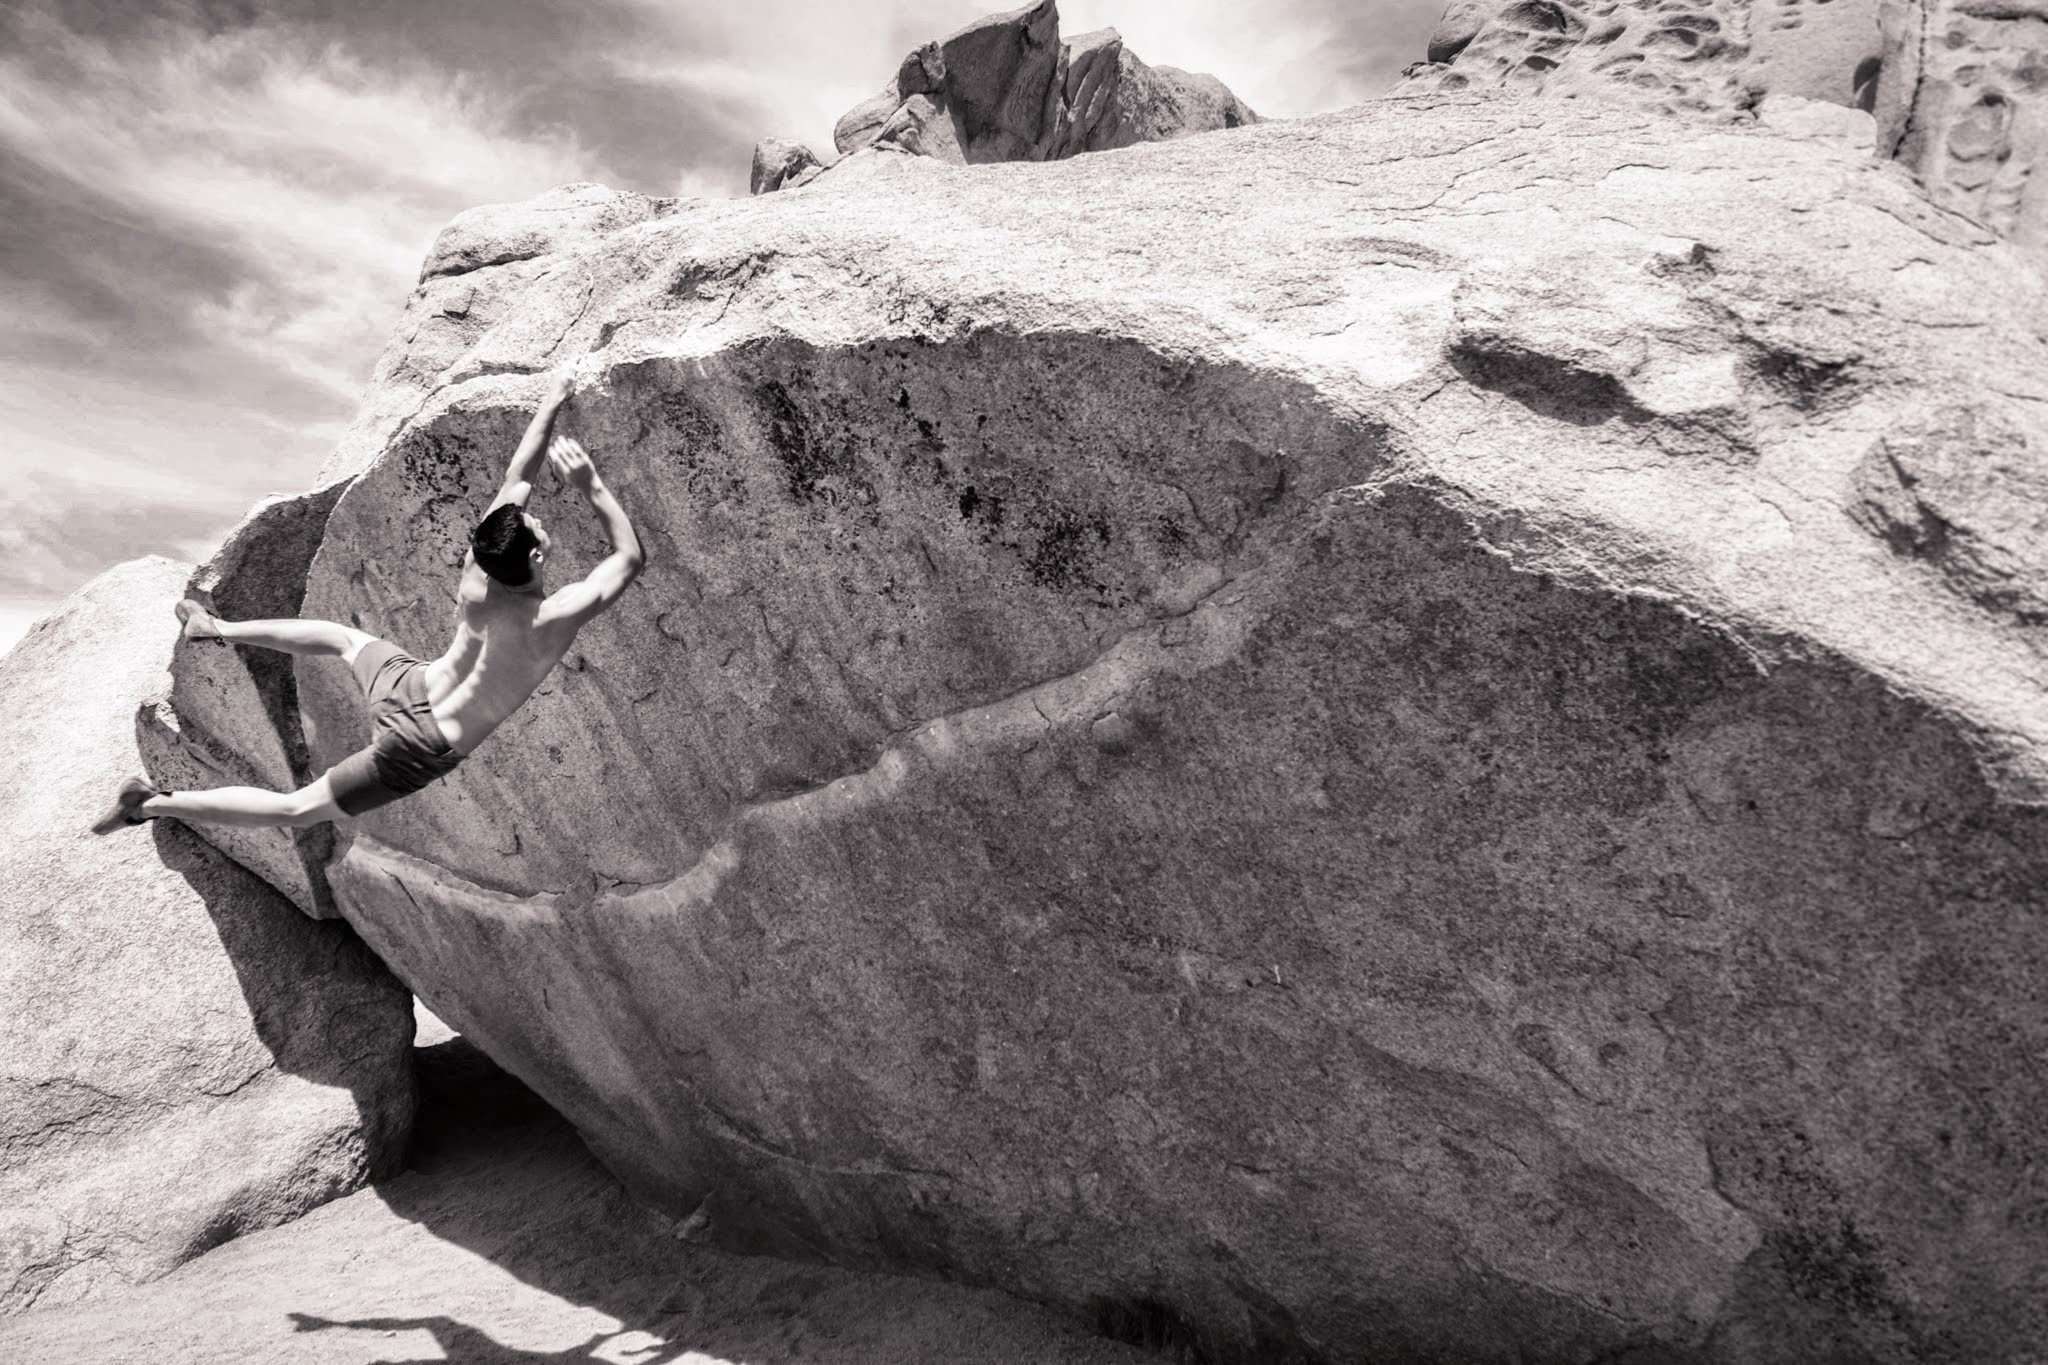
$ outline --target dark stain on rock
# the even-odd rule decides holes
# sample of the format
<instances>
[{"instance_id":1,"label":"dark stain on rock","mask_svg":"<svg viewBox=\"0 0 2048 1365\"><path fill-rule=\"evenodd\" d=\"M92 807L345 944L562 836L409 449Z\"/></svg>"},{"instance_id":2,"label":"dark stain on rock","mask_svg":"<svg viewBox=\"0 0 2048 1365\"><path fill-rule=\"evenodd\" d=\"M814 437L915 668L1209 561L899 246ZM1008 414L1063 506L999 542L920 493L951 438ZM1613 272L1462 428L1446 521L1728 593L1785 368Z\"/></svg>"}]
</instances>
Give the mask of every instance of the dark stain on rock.
<instances>
[{"instance_id":1,"label":"dark stain on rock","mask_svg":"<svg viewBox=\"0 0 2048 1365\"><path fill-rule=\"evenodd\" d=\"M1854 367L1850 359L1833 360L1802 354L1788 349L1774 348L1765 351L1755 364L1754 373L1760 381L1801 412L1815 410L1834 398L1849 382Z\"/></svg>"},{"instance_id":2,"label":"dark stain on rock","mask_svg":"<svg viewBox=\"0 0 2048 1365\"><path fill-rule=\"evenodd\" d=\"M1026 555L1025 568L1034 584L1064 590L1087 589L1101 595L1107 590L1095 573L1099 551L1110 543L1112 533L1103 518L1085 518L1070 509L1058 509L1048 514L1038 528L1038 538Z\"/></svg>"},{"instance_id":3,"label":"dark stain on rock","mask_svg":"<svg viewBox=\"0 0 2048 1365\"><path fill-rule=\"evenodd\" d=\"M1089 1306L1095 1329L1102 1335L1183 1365L1210 1365L1217 1359L1205 1346L1201 1332L1164 1303L1154 1298L1096 1299Z\"/></svg>"},{"instance_id":4,"label":"dark stain on rock","mask_svg":"<svg viewBox=\"0 0 2048 1365\"><path fill-rule=\"evenodd\" d=\"M783 384L772 379L755 390L767 420L769 442L786 475L786 487L793 500L805 504L839 505L851 493L856 501L866 504L874 502L874 490L859 479L850 439L835 446L809 424Z\"/></svg>"},{"instance_id":5,"label":"dark stain on rock","mask_svg":"<svg viewBox=\"0 0 2048 1365\"><path fill-rule=\"evenodd\" d=\"M1897 1312L1886 1289L1886 1278L1877 1258L1878 1247L1856 1227L1854 1220L1845 1216L1828 1226L1791 1226L1768 1231L1764 1243L1775 1256L1789 1288L1800 1297L1854 1314L1890 1316Z\"/></svg>"},{"instance_id":6,"label":"dark stain on rock","mask_svg":"<svg viewBox=\"0 0 2048 1365\"><path fill-rule=\"evenodd\" d=\"M1585 368L1565 358L1536 352L1491 335L1466 335L1454 342L1448 355L1452 365L1466 381L1476 387L1501 393L1539 416L1580 426L1595 426L1614 420L1640 424L1649 417L1614 376Z\"/></svg>"}]
</instances>

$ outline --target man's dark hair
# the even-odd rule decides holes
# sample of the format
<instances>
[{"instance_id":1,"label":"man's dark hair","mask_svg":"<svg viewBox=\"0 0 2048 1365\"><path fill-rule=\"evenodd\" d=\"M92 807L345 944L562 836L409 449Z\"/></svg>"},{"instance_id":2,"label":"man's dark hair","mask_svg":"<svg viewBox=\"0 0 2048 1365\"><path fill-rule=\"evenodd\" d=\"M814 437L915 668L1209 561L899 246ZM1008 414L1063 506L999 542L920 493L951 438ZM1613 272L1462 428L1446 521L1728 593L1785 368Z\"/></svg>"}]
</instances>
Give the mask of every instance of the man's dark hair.
<instances>
[{"instance_id":1,"label":"man's dark hair","mask_svg":"<svg viewBox=\"0 0 2048 1365\"><path fill-rule=\"evenodd\" d=\"M491 578L509 587L525 587L532 579L530 556L538 544L537 538L526 523L523 510L515 504L508 503L494 509L476 526L471 536L471 546L477 562Z\"/></svg>"}]
</instances>

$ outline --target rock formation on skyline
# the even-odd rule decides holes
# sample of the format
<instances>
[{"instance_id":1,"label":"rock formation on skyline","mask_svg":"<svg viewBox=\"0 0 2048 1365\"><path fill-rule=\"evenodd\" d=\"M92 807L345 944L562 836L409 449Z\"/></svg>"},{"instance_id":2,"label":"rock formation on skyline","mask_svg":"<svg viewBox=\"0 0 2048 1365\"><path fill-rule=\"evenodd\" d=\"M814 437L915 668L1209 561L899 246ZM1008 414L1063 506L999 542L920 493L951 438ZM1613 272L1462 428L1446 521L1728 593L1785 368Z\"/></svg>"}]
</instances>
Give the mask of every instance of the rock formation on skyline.
<instances>
[{"instance_id":1,"label":"rock formation on skyline","mask_svg":"<svg viewBox=\"0 0 2048 1365\"><path fill-rule=\"evenodd\" d=\"M1056 0L1040 0L1034 5L985 17L940 40L924 44L904 58L894 79L878 94L846 113L835 126L834 143L842 157L873 146L956 164L1056 160L1079 154L1257 123L1258 116L1214 77L1147 65L1127 50L1115 29L1102 29L1061 41ZM799 144L768 138L756 148L752 190L757 194L805 182L816 176L817 157Z\"/></svg>"}]
</instances>

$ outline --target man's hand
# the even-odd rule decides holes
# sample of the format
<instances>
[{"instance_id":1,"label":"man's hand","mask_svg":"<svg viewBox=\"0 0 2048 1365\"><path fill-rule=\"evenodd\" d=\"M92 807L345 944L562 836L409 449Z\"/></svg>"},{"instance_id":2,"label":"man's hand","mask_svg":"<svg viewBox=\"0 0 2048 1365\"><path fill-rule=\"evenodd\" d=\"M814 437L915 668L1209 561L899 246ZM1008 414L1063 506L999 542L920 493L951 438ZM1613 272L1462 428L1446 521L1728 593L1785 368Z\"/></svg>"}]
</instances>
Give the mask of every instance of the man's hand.
<instances>
[{"instance_id":1,"label":"man's hand","mask_svg":"<svg viewBox=\"0 0 2048 1365\"><path fill-rule=\"evenodd\" d=\"M555 435L547 449L550 463L559 477L586 497L590 496L597 479L595 467L582 445L572 437Z\"/></svg>"},{"instance_id":2,"label":"man's hand","mask_svg":"<svg viewBox=\"0 0 2048 1365\"><path fill-rule=\"evenodd\" d=\"M544 393L543 404L551 408L558 408L565 404L572 394L575 386L575 369L573 361L562 365L555 370Z\"/></svg>"},{"instance_id":3,"label":"man's hand","mask_svg":"<svg viewBox=\"0 0 2048 1365\"><path fill-rule=\"evenodd\" d=\"M509 464L491 509L508 504L524 507L538 473L544 450L558 413L574 391L575 368L572 360L557 368L545 386L541 400Z\"/></svg>"}]
</instances>

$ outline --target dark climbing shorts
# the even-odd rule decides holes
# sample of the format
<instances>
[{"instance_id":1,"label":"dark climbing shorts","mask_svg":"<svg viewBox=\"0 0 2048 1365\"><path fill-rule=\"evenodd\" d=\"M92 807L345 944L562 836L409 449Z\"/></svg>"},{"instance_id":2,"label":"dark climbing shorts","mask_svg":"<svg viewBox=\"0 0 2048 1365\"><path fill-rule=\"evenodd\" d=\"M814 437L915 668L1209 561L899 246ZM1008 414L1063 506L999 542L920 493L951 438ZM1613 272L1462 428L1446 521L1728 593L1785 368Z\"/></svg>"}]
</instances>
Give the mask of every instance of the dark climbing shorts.
<instances>
[{"instance_id":1,"label":"dark climbing shorts","mask_svg":"<svg viewBox=\"0 0 2048 1365\"><path fill-rule=\"evenodd\" d=\"M417 791L456 768L463 756L454 751L432 714L425 683L426 666L387 641L377 640L363 647L352 666L366 697L372 725L371 744L335 765L327 774L337 806L346 815L357 816Z\"/></svg>"}]
</instances>

